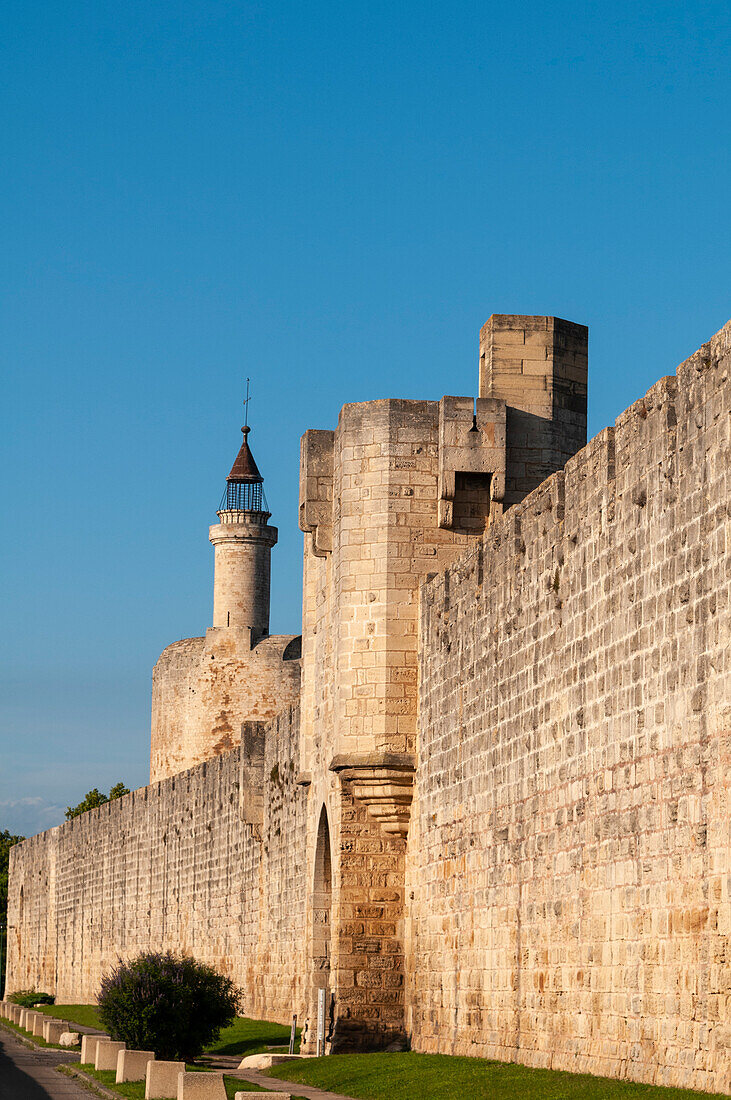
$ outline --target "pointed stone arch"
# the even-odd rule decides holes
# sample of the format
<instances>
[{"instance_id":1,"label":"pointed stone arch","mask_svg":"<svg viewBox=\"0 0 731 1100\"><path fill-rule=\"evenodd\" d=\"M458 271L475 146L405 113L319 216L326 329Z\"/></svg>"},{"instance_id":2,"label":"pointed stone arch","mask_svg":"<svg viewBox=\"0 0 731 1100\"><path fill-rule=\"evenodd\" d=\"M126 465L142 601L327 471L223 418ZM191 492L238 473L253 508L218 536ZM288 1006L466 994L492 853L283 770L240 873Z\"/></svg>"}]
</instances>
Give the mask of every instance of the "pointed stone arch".
<instances>
[{"instance_id":1,"label":"pointed stone arch","mask_svg":"<svg viewBox=\"0 0 731 1100\"><path fill-rule=\"evenodd\" d=\"M319 817L314 866L312 905L312 954L313 984L315 989L329 988L332 954L332 859L330 830L326 806L323 804Z\"/></svg>"}]
</instances>

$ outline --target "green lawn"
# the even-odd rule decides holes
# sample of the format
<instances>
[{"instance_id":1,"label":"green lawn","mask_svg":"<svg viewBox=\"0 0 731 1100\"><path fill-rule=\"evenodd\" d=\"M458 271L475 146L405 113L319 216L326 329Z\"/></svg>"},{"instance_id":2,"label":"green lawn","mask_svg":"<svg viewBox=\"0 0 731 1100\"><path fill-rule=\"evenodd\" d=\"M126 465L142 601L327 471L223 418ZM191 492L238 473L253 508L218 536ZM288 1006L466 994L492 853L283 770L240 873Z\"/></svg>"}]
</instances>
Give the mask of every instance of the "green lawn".
<instances>
[{"instance_id":1,"label":"green lawn","mask_svg":"<svg viewBox=\"0 0 731 1100\"><path fill-rule=\"evenodd\" d=\"M290 1026L239 1017L232 1025L222 1030L219 1039L206 1048L206 1053L236 1055L244 1056L268 1051L273 1047L288 1050ZM55 1018L67 1020L88 1027L103 1030L96 1006L88 1005L52 1005L38 1010Z\"/></svg>"},{"instance_id":2,"label":"green lawn","mask_svg":"<svg viewBox=\"0 0 731 1100\"><path fill-rule=\"evenodd\" d=\"M287 1063L268 1071L268 1075L287 1081L319 1087L366 1100L475 1100L728 1100L719 1095L672 1088L663 1088L583 1075L529 1068L515 1064L491 1062L476 1058L412 1053L376 1053L370 1054L336 1055L323 1058Z\"/></svg>"},{"instance_id":3,"label":"green lawn","mask_svg":"<svg viewBox=\"0 0 731 1100\"><path fill-rule=\"evenodd\" d=\"M91 1064L85 1064L78 1067L81 1071L102 1084L130 1100L144 1100L145 1092L145 1082L134 1082L119 1084L115 1083L116 1075L114 1071L96 1071ZM229 1100L233 1100L237 1091L263 1091L256 1086L239 1079L224 1075L224 1082ZM192 1071L201 1072L201 1066L187 1065L187 1069Z\"/></svg>"},{"instance_id":4,"label":"green lawn","mask_svg":"<svg viewBox=\"0 0 731 1100\"><path fill-rule=\"evenodd\" d=\"M67 1020L85 1027L103 1030L96 1006L83 1004L73 1004L69 1005L60 1005L40 1006L34 1010L57 1019Z\"/></svg>"},{"instance_id":5,"label":"green lawn","mask_svg":"<svg viewBox=\"0 0 731 1100\"><path fill-rule=\"evenodd\" d=\"M273 1047L288 1049L290 1033L290 1026L240 1017L231 1026L223 1029L218 1040L206 1048L207 1053L235 1055L245 1056L269 1051Z\"/></svg>"}]
</instances>

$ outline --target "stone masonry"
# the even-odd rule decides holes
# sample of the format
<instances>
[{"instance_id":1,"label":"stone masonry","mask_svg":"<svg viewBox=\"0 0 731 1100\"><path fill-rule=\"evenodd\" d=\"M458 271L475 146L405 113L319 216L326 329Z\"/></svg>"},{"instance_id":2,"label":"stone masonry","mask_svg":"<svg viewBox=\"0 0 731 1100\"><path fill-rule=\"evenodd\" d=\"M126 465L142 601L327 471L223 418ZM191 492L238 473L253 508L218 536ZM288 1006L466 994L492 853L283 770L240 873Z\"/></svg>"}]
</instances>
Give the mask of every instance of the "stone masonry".
<instances>
[{"instance_id":1,"label":"stone masonry","mask_svg":"<svg viewBox=\"0 0 731 1100\"><path fill-rule=\"evenodd\" d=\"M146 947L186 949L242 983L247 1015L305 1022L304 1049L314 1051L317 991L325 989L327 1050L374 1049L408 1041L415 1050L466 1054L714 1091L730 1091L731 764L731 522L731 323L586 446L587 329L560 319L497 315L481 330L479 395L431 402L394 399L344 406L335 429L308 431L302 439L299 517L304 536L301 684L296 636L270 638L262 599L268 512L248 507L234 559L215 590L253 620L232 622L220 598L208 636L169 646L154 673L153 784L11 850L8 988L48 988L60 1001L91 1000L105 967ZM248 530L259 524L258 546L248 554Z\"/></svg>"}]
</instances>

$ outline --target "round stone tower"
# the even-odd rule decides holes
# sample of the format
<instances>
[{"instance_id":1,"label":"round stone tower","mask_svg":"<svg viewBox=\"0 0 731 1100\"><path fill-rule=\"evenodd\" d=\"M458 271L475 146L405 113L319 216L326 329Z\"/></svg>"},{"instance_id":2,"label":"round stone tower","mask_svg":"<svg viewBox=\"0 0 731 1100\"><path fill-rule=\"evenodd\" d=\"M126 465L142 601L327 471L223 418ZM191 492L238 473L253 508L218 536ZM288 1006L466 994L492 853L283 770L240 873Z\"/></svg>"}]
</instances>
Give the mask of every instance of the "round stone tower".
<instances>
[{"instance_id":1,"label":"round stone tower","mask_svg":"<svg viewBox=\"0 0 731 1100\"><path fill-rule=\"evenodd\" d=\"M249 426L243 427L243 442L230 473L218 513L219 523L209 529L215 557L213 624L203 637L180 640L165 648L153 670L151 741L151 782L164 779L232 750L241 744L243 722L267 722L299 699L301 639L293 635L269 635L271 549L277 541L277 528L267 525L270 517L263 490L263 480L248 445Z\"/></svg>"},{"instance_id":2,"label":"round stone tower","mask_svg":"<svg viewBox=\"0 0 731 1100\"><path fill-rule=\"evenodd\" d=\"M270 516L263 490L263 480L248 444L249 427L244 425L242 445L227 479L227 486L218 512L219 524L210 527L209 538L215 549L213 628L250 630L252 646L269 634L270 588L270 565L271 549L277 540L277 529L267 523Z\"/></svg>"}]
</instances>

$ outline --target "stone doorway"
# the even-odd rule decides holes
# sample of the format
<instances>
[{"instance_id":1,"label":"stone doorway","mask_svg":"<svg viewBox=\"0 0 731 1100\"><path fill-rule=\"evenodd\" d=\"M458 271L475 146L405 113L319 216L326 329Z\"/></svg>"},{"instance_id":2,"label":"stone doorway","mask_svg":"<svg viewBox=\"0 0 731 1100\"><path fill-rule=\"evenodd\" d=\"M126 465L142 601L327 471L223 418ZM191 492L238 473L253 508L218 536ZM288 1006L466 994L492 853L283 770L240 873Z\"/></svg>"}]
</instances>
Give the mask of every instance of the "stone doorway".
<instances>
[{"instance_id":1,"label":"stone doorway","mask_svg":"<svg viewBox=\"0 0 731 1100\"><path fill-rule=\"evenodd\" d=\"M332 941L332 860L330 830L326 808L323 804L319 820L315 855L312 906L312 993L311 1022L307 1045L314 1053L317 1041L318 996L320 990L326 990L326 1040L328 1047L331 1037L333 1014L333 1000L331 990Z\"/></svg>"}]
</instances>

